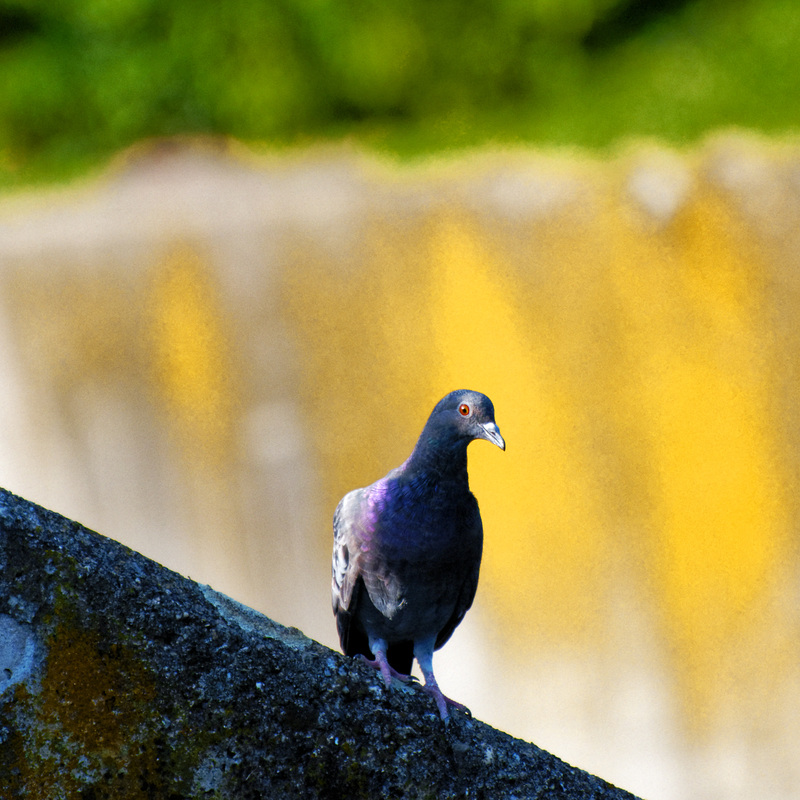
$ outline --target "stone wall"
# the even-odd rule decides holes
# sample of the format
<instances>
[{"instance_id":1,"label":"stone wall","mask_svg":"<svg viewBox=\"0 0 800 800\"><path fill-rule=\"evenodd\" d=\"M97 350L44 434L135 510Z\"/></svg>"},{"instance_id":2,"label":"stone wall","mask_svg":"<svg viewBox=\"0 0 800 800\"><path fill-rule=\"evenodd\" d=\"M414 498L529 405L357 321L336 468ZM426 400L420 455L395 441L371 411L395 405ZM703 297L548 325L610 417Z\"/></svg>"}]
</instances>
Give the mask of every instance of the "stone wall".
<instances>
[{"instance_id":1,"label":"stone wall","mask_svg":"<svg viewBox=\"0 0 800 800\"><path fill-rule=\"evenodd\" d=\"M201 586L76 523L0 490L0 795L5 799L227 797L231 798L534 797L621 800L633 796L564 763L545 752L460 714L445 725L438 717L431 699L417 689L387 691L372 670L280 625L207 586Z\"/></svg>"}]
</instances>

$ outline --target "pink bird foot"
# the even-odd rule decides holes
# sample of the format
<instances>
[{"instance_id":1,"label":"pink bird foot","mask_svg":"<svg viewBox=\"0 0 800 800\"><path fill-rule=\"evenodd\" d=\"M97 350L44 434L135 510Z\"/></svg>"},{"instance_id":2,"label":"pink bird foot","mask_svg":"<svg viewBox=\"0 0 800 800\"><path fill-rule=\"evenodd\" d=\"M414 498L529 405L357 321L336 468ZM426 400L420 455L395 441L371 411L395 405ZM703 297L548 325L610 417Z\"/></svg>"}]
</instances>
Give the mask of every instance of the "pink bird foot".
<instances>
[{"instance_id":1,"label":"pink bird foot","mask_svg":"<svg viewBox=\"0 0 800 800\"><path fill-rule=\"evenodd\" d=\"M469 718L473 718L471 712L466 706L447 697L443 694L435 682L422 686L423 690L434 698L442 720L446 722L449 720L449 714L448 707L464 712Z\"/></svg>"},{"instance_id":2,"label":"pink bird foot","mask_svg":"<svg viewBox=\"0 0 800 800\"><path fill-rule=\"evenodd\" d=\"M399 672L390 665L383 652L379 651L376 655L375 659L371 660L362 654L357 656L362 662L376 670L380 671L387 688L391 688L392 679L396 679L405 684L411 682L416 682L417 678L411 675L407 675Z\"/></svg>"}]
</instances>

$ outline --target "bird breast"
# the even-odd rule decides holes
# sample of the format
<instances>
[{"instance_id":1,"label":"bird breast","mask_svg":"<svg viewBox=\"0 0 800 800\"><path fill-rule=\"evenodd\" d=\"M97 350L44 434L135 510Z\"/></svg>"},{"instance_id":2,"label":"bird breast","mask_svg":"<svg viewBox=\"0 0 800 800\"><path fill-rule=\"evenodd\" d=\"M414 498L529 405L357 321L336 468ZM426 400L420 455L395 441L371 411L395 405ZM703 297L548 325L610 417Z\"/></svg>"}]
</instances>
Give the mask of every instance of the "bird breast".
<instances>
[{"instance_id":1,"label":"bird breast","mask_svg":"<svg viewBox=\"0 0 800 800\"><path fill-rule=\"evenodd\" d=\"M468 490L454 499L453 492L433 491L424 499L400 486L401 491L386 493L392 499L380 510L362 575L373 606L384 619L372 618L371 623L386 626L385 634L391 638L417 638L421 635L436 635L451 617L465 581L479 565L482 537L476 502Z\"/></svg>"}]
</instances>

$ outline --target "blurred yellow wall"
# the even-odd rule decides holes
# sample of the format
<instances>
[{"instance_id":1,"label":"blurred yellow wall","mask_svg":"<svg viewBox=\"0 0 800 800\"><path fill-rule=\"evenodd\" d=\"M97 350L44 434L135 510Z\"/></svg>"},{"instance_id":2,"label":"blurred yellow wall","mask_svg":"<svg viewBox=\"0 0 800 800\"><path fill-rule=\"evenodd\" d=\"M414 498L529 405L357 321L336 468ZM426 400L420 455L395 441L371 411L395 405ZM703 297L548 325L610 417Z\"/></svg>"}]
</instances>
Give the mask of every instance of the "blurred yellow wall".
<instances>
[{"instance_id":1,"label":"blurred yellow wall","mask_svg":"<svg viewBox=\"0 0 800 800\"><path fill-rule=\"evenodd\" d=\"M800 777L789 750L800 733L798 567L800 204L800 150L730 136L683 155L641 145L609 161L507 152L397 173L348 153L323 153L295 161L255 164L199 149L126 160L104 184L80 193L10 201L0 211L3 365L16 379L4 391L20 417L3 434L27 455L5 454L0 483L69 514L334 645L327 602L330 514L344 491L373 481L407 456L433 404L451 388L476 388L492 397L508 452L472 444L469 475L483 512L486 542L479 599L466 658L486 661L497 717L489 720L518 735L536 737L540 678L570 662L607 676L590 694L615 693L631 667L652 675L639 704L675 703L673 712L648 717L653 744L677 756L650 784L645 751L630 769L581 762L632 790L667 797L710 797L730 755L742 752L751 768L725 796L749 797L765 771L774 778L774 798ZM621 712L611 699L605 712L590 708L582 718L595 736ZM614 747L636 750L639 728L623 726ZM52 235L77 226L83 238Z\"/></svg>"},{"instance_id":2,"label":"blurred yellow wall","mask_svg":"<svg viewBox=\"0 0 800 800\"><path fill-rule=\"evenodd\" d=\"M454 387L475 388L490 394L509 445L507 455L473 448L471 476L486 519L487 540L482 589L505 636L527 657L540 637L571 647L602 643L607 600L618 582L633 583L639 603L651 606L670 657L688 725L704 725L729 703L749 704L751 691L766 695L796 633L792 617L765 644L765 630L779 626L775 605L797 579L792 525L796 519L795 451L781 434L797 406L784 376L775 313L790 310L798 295L781 296L755 230L730 197L699 175L668 220L651 220L603 181L589 177L558 212L519 225L513 256L481 228L493 224L450 202L402 232L389 220L376 220L353 280L344 280L340 271L295 262L286 297L309 367L304 394L308 418L315 430L331 505L347 488L368 482L405 457L433 401ZM593 195L594 207L587 212L582 195Z\"/></svg>"}]
</instances>

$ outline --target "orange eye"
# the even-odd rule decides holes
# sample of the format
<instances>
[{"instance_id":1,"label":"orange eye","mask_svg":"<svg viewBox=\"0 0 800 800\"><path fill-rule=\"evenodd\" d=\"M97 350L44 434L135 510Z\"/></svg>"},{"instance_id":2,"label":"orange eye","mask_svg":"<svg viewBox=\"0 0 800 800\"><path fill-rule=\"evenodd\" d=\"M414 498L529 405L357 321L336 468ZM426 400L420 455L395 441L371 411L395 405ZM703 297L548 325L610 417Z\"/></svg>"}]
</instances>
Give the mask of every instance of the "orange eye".
<instances>
[{"instance_id":1,"label":"orange eye","mask_svg":"<svg viewBox=\"0 0 800 800\"><path fill-rule=\"evenodd\" d=\"M465 417L470 416L471 412L470 406L466 403L459 404L458 410L459 414Z\"/></svg>"}]
</instances>

